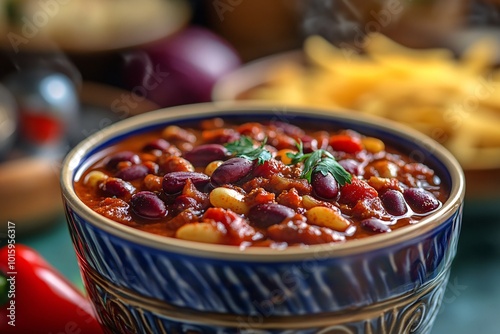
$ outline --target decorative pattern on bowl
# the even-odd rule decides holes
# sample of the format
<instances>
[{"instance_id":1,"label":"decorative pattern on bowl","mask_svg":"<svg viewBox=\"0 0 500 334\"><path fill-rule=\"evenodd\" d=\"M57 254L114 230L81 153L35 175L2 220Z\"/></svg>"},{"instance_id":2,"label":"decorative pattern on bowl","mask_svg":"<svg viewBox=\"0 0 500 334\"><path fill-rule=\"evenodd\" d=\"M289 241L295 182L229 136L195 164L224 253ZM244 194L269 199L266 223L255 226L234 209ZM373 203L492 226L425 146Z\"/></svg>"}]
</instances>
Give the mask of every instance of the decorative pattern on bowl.
<instances>
[{"instance_id":1,"label":"decorative pattern on bowl","mask_svg":"<svg viewBox=\"0 0 500 334\"><path fill-rule=\"evenodd\" d=\"M415 156L421 157L439 171L447 184L451 184L450 198L439 211L415 225L383 235L339 244L289 248L285 250L255 249L240 250L232 246L210 245L156 236L112 222L90 210L78 200L72 189L72 181L88 163L94 153L125 136L180 121L218 116L268 119L275 116L269 107L228 107L203 105L181 107L150 113L122 123L87 140L74 150L65 161L62 177L63 193L69 227L86 287L102 322L111 332L130 333L356 333L428 333L439 308L448 278L451 263L455 255L461 223L461 205L464 193L464 180L459 166L449 154L432 141L412 131L392 125L379 125L372 120L360 120L350 115L312 110L292 110L280 115L281 120L328 122L381 138L404 147Z\"/></svg>"}]
</instances>

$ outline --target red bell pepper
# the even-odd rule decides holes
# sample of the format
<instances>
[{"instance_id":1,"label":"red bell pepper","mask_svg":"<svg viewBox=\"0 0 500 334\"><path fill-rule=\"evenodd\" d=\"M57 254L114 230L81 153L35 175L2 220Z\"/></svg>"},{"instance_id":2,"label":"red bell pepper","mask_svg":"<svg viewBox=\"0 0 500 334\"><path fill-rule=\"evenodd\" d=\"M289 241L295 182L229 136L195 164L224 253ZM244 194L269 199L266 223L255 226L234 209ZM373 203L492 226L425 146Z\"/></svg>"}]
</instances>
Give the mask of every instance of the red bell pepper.
<instances>
[{"instance_id":1,"label":"red bell pepper","mask_svg":"<svg viewBox=\"0 0 500 334\"><path fill-rule=\"evenodd\" d=\"M330 137L329 142L333 149L337 151L342 151L348 153L357 153L363 149L362 141L358 138L347 135L334 135Z\"/></svg>"},{"instance_id":2,"label":"red bell pepper","mask_svg":"<svg viewBox=\"0 0 500 334\"><path fill-rule=\"evenodd\" d=\"M12 243L0 248L0 333L4 334L13 333L70 334L103 333L88 299L35 251L27 246Z\"/></svg>"}]
</instances>

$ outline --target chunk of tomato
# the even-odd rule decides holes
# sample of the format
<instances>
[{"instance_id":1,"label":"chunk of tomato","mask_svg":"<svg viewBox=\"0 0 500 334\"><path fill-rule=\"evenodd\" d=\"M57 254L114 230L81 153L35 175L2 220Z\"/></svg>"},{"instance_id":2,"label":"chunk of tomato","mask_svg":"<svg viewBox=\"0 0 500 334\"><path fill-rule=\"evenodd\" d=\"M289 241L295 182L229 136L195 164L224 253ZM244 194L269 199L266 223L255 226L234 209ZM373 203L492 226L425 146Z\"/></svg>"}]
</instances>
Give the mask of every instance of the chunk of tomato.
<instances>
[{"instance_id":1,"label":"chunk of tomato","mask_svg":"<svg viewBox=\"0 0 500 334\"><path fill-rule=\"evenodd\" d=\"M340 203L349 205L351 207L355 205L360 201L366 199L372 199L378 197L378 192L371 186L365 181L357 178L353 178L350 184L346 184L341 188L341 192L339 200Z\"/></svg>"},{"instance_id":2,"label":"chunk of tomato","mask_svg":"<svg viewBox=\"0 0 500 334\"><path fill-rule=\"evenodd\" d=\"M329 143L335 151L342 151L348 153L355 153L359 152L364 149L362 143L359 138L346 135L334 135L330 137Z\"/></svg>"},{"instance_id":3,"label":"chunk of tomato","mask_svg":"<svg viewBox=\"0 0 500 334\"><path fill-rule=\"evenodd\" d=\"M207 219L222 223L227 229L229 236L228 244L240 245L244 241L251 241L256 234L256 232L253 227L248 224L247 220L230 210L219 208L213 208L215 207L207 209L202 219Z\"/></svg>"},{"instance_id":4,"label":"chunk of tomato","mask_svg":"<svg viewBox=\"0 0 500 334\"><path fill-rule=\"evenodd\" d=\"M269 178L273 175L278 174L282 172L286 169L290 169L284 163L275 159L271 159L261 164L256 164L256 165L253 171L253 175L256 177L262 177Z\"/></svg>"}]
</instances>

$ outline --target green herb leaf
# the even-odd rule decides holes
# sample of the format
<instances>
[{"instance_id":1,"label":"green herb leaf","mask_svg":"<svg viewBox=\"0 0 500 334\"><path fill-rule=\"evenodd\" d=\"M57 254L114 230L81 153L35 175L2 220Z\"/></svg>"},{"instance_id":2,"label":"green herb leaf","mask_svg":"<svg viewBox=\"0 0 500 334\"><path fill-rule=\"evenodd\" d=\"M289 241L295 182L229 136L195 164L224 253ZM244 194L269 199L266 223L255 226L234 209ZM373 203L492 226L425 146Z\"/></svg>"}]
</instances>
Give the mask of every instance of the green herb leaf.
<instances>
[{"instance_id":1,"label":"green herb leaf","mask_svg":"<svg viewBox=\"0 0 500 334\"><path fill-rule=\"evenodd\" d=\"M291 164L296 164L301 162L307 158L307 157L304 156L303 151L303 145L302 141L298 141L296 145L298 152L296 153L286 153L287 157L291 159Z\"/></svg>"},{"instance_id":2,"label":"green herb leaf","mask_svg":"<svg viewBox=\"0 0 500 334\"><path fill-rule=\"evenodd\" d=\"M352 179L352 175L343 168L336 160L329 158L322 158L316 165L313 172L320 172L325 176L329 173L333 175L335 179L340 185L344 185L347 183L351 183Z\"/></svg>"},{"instance_id":3,"label":"green herb leaf","mask_svg":"<svg viewBox=\"0 0 500 334\"><path fill-rule=\"evenodd\" d=\"M303 153L303 143L299 142L297 145L298 153L288 153L287 155L291 160L291 164L296 164L302 162L304 163L303 169L301 175L302 178L307 179L310 184L311 182L312 175L317 172L321 172L325 177L329 172L341 186L345 185L347 183L351 183L352 175L345 170L335 159L333 155L327 151L322 149L306 154Z\"/></svg>"},{"instance_id":4,"label":"green herb leaf","mask_svg":"<svg viewBox=\"0 0 500 334\"><path fill-rule=\"evenodd\" d=\"M267 139L265 140L257 147L254 146L254 141L250 137L246 136L242 136L236 141L225 144L225 146L229 153L235 156L245 158L252 161L256 160L259 165L272 158L272 154L265 147Z\"/></svg>"}]
</instances>

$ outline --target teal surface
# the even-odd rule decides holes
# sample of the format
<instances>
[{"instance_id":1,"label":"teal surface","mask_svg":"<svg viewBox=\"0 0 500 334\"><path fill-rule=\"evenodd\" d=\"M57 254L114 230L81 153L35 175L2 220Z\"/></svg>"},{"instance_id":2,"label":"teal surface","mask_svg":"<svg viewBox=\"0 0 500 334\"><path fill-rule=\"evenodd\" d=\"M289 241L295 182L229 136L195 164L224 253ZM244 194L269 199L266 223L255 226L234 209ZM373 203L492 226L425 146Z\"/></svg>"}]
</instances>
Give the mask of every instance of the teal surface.
<instances>
[{"instance_id":1,"label":"teal surface","mask_svg":"<svg viewBox=\"0 0 500 334\"><path fill-rule=\"evenodd\" d=\"M444 297L443 305L431 334L453 333L458 334L468 334L472 333L491 334L500 333L500 208L500 200L489 203L466 203L464 211L464 221L457 256L453 265L449 284ZM35 235L19 238L18 242L24 243L36 249L53 265L77 285L81 287L81 280L75 254L64 218L62 216L60 220L47 229L40 231Z\"/></svg>"},{"instance_id":2,"label":"teal surface","mask_svg":"<svg viewBox=\"0 0 500 334\"><path fill-rule=\"evenodd\" d=\"M57 269L66 277L80 287L82 286L80 274L77 261L76 254L73 249L71 240L64 216L61 216L56 222L45 229L36 232L36 234L26 236L18 238L16 242L23 243L35 249L52 265Z\"/></svg>"}]
</instances>

